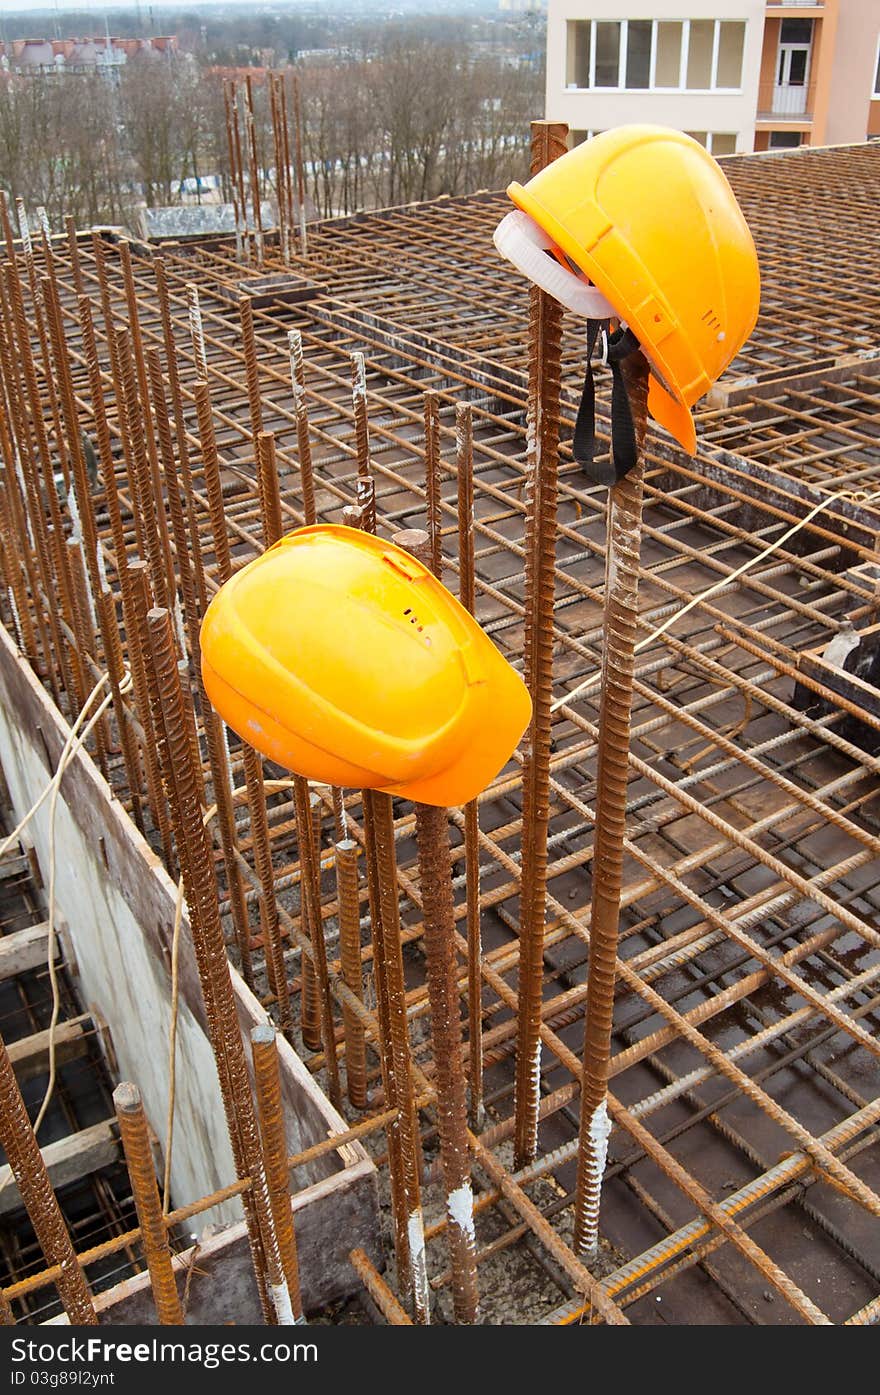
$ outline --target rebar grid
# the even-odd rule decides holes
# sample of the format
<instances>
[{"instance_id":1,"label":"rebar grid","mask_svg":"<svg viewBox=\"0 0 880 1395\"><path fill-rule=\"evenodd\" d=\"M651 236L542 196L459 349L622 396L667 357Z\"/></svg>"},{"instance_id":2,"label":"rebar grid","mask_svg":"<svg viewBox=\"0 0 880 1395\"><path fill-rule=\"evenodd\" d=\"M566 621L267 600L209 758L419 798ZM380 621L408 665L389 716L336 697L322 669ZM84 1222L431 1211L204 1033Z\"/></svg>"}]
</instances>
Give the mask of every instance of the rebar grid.
<instances>
[{"instance_id":1,"label":"rebar grid","mask_svg":"<svg viewBox=\"0 0 880 1395\"><path fill-rule=\"evenodd\" d=\"M874 150L726 163L761 250L766 306L756 336L725 379L727 397L702 413L703 448L696 463L649 434L632 727L612 1045L606 1236L627 1256L617 1267L600 1251L605 1320L655 1294L685 1305L693 1264L710 1276L724 1320L769 1320L753 1293L779 1296L771 1321L845 1321L873 1302L879 1264L864 1231L880 1210L870 1158L877 1120L877 843L876 758L852 740L847 697L810 670L827 708L818 718L795 708L789 670L803 651L821 653L847 616L862 630L876 623L877 379L856 363L839 381L828 361L876 344L880 302L852 278L849 344L823 306L822 240L840 208L823 199L805 236L817 267L809 304L782 250L794 190L833 173L834 187L876 169ZM368 462L381 534L428 524L450 578L511 662L521 663L526 612L526 293L487 246L504 201L480 195L309 228L309 255L282 259L265 231L260 273L242 270L228 241L151 251L105 239L56 243L6 273L11 304L45 295L53 351L65 340L75 414L100 447L103 487L91 492L99 569L123 617L122 654L131 666L136 614L123 591L134 561L178 584L175 654L193 688L205 807L247 779L240 742L217 740L195 674L197 619L222 578L262 549L268 505L276 532L311 518L340 522ZM570 1321L587 1280L569 1245L590 918L599 692L595 684L554 714L548 788L546 921L541 960L538 1159L512 1173L496 1152L513 1131L510 1066L516 1033L521 848L531 846L517 758L469 812L451 811L455 939L462 1010L479 1032L488 1130L474 1149L477 1264L526 1235L557 1268L556 1300ZM69 714L106 663L107 625L87 633L60 553L41 553L39 452L77 462L62 415L54 413L37 333L21 378L2 360L12 434L4 461L6 622ZM231 955L244 934L257 988L272 1008L262 930L248 918L271 897L299 1042L302 973L315 941L302 909L293 794L269 785L254 827L240 799L215 835L214 862ZM566 318L553 624L554 697L599 672L605 542L604 491L588 489L570 457L574 377L583 365L580 336ZM334 877L319 878L335 1058L353 1068L348 1093L368 1110L359 1136L381 1140L389 1082L378 1066L383 1014L372 1009L373 948L365 886L348 871L343 945ZM393 823L412 1062L424 1143L434 1137L434 1064L416 1026L429 1010L420 955L422 912L412 809L402 806ZM148 713L135 696L117 697L106 762L111 784L161 847L154 796L140 771ZM824 496L847 491L771 556L656 638L653 632L696 594L729 577ZM840 235L873 249L873 217L856 181ZM441 1217L427 1226L429 1269L441 1294L447 1285ZM359 795L345 791L346 840L371 855ZM790 1243L807 1216L823 1237L822 1263ZM16 404L29 382L39 390L43 438ZM150 398L125 356L140 343L149 367ZM473 508L459 508L458 475L473 475ZM194 287L204 336L194 347L190 331ZM564 1194L551 1205L536 1188L549 1176ZM325 1076L327 1036L306 1062ZM31 519L31 537L12 529L14 517ZM171 435L156 406L165 387ZM126 340L116 330L134 316L138 332ZM480 1232L492 1215L503 1234Z\"/></svg>"}]
</instances>

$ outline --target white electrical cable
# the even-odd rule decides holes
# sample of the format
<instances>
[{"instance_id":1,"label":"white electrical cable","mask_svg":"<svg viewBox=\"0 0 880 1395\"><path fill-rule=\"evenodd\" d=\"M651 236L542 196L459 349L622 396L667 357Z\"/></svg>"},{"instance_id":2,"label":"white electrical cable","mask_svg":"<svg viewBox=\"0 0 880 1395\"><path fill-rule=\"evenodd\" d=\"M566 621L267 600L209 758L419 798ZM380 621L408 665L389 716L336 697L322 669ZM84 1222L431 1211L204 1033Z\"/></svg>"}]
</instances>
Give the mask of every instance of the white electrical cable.
<instances>
[{"instance_id":1,"label":"white electrical cable","mask_svg":"<svg viewBox=\"0 0 880 1395\"><path fill-rule=\"evenodd\" d=\"M52 779L12 833L0 845L0 857L15 842L47 798L51 796L49 815L49 867L47 959L52 995L52 1011L49 1028L49 1079L41 1105L32 1127L36 1135L43 1121L53 1094L56 1079L55 1037L60 1011L60 995L55 960L55 891L56 869L55 817L60 787L68 765L83 746L94 727L113 700L112 694L107 694L80 733L79 729L99 693L108 680L109 675L104 673L94 686L70 729ZM126 693L131 688L131 677L126 669L119 693ZM12 1177L11 1170L0 1185L1 1192Z\"/></svg>"}]
</instances>

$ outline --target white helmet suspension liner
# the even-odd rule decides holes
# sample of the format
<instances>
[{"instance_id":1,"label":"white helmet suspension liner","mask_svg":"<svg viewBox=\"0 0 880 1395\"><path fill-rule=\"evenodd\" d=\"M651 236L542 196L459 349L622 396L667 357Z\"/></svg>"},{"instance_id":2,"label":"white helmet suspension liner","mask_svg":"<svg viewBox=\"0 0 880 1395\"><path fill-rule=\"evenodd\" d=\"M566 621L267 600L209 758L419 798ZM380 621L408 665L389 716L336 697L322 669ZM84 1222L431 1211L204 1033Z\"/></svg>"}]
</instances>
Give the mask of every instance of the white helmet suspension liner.
<instances>
[{"instance_id":1,"label":"white helmet suspension liner","mask_svg":"<svg viewBox=\"0 0 880 1395\"><path fill-rule=\"evenodd\" d=\"M551 253L553 246L552 240L529 215L520 210L514 210L505 216L494 231L494 242L499 253L531 281L577 315L589 320L605 320L618 314L600 291L570 270L562 266Z\"/></svg>"}]
</instances>

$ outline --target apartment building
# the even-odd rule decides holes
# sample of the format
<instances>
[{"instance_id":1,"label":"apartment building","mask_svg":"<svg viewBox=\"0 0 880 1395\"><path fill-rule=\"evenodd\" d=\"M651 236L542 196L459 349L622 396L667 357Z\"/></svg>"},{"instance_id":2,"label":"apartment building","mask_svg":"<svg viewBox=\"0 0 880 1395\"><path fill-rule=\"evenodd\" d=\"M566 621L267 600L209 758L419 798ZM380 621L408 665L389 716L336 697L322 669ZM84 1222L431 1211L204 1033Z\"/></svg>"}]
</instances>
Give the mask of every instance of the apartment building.
<instances>
[{"instance_id":1,"label":"apartment building","mask_svg":"<svg viewBox=\"0 0 880 1395\"><path fill-rule=\"evenodd\" d=\"M782 0L595 0L548 0L546 115L568 123L574 142L620 123L643 120L687 130L715 154L861 141L880 134L880 0Z\"/></svg>"}]
</instances>

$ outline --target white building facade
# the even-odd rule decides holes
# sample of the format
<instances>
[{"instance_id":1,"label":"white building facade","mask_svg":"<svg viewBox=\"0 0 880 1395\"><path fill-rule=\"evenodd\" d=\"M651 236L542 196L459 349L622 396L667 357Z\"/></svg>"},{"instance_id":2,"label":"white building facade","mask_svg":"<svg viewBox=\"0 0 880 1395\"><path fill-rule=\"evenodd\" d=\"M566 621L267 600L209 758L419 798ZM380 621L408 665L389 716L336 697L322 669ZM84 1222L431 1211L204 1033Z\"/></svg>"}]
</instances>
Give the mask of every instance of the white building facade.
<instances>
[{"instance_id":1,"label":"white building facade","mask_svg":"<svg viewBox=\"0 0 880 1395\"><path fill-rule=\"evenodd\" d=\"M716 155L830 142L861 141L880 132L880 0L548 0L546 110L547 118L568 123L573 143L599 131L632 121L656 122L689 132Z\"/></svg>"},{"instance_id":2,"label":"white building facade","mask_svg":"<svg viewBox=\"0 0 880 1395\"><path fill-rule=\"evenodd\" d=\"M716 154L753 149L765 6L760 0L681 0L624 0L620 5L603 0L549 0L547 47L547 113L550 119L568 122L574 140L633 120L654 122L693 132Z\"/></svg>"}]
</instances>

